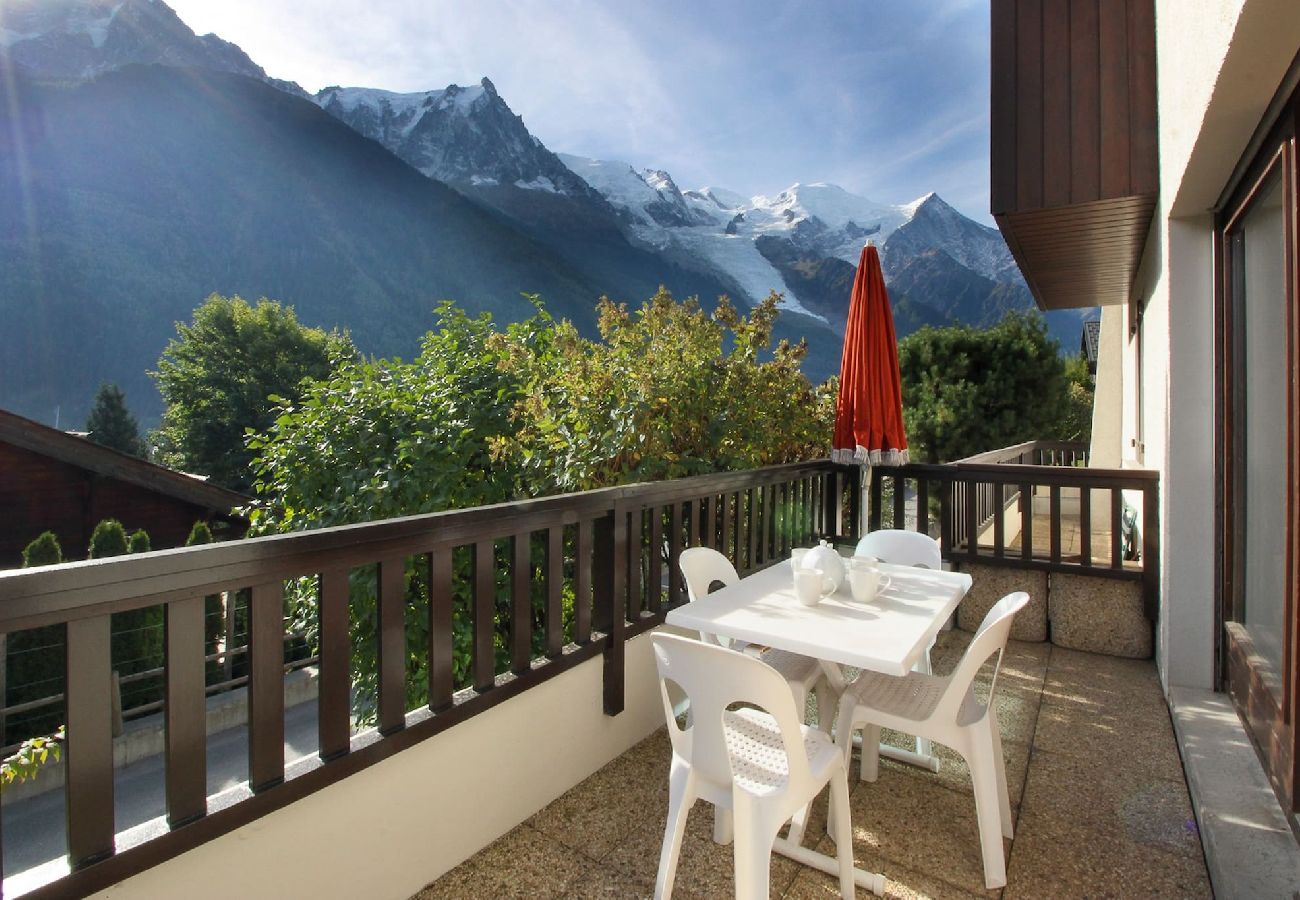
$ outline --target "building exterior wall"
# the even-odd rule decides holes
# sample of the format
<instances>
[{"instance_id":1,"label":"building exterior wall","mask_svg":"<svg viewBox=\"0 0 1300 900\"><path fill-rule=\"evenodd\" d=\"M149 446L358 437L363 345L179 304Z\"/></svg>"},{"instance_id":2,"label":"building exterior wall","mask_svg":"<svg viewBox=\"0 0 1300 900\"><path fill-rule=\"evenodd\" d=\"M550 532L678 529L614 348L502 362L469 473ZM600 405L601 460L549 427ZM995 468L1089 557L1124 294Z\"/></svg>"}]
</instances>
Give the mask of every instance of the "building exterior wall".
<instances>
[{"instance_id":1,"label":"building exterior wall","mask_svg":"<svg viewBox=\"0 0 1300 900\"><path fill-rule=\"evenodd\" d=\"M1121 468L1123 457L1123 357L1125 343L1125 311L1123 307L1110 306L1102 308L1095 381L1095 392L1088 465L1100 468Z\"/></svg>"},{"instance_id":2,"label":"building exterior wall","mask_svg":"<svg viewBox=\"0 0 1300 900\"><path fill-rule=\"evenodd\" d=\"M1156 0L1161 198L1131 299L1143 308L1140 331L1124 335L1121 396L1124 464L1157 468L1162 472L1161 513L1162 604L1156 657L1166 686L1212 687L1214 679L1214 319L1213 208L1295 55L1300 27L1300 5L1291 0Z\"/></svg>"},{"instance_id":3,"label":"building exterior wall","mask_svg":"<svg viewBox=\"0 0 1300 900\"><path fill-rule=\"evenodd\" d=\"M214 900L298 897L404 900L502 835L665 723L650 638L646 633L626 645L626 704L624 712L611 718L602 713L602 659L594 658L415 746L237 830L94 895L101 898Z\"/></svg>"}]
</instances>

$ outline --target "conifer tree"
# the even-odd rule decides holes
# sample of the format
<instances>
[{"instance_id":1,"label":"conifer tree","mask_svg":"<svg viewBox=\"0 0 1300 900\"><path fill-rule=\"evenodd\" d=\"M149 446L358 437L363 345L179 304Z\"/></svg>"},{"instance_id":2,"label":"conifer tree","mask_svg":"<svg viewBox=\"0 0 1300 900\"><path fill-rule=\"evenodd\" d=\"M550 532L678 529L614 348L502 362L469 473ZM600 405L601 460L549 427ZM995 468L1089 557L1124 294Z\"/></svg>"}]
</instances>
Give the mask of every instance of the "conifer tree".
<instances>
[{"instance_id":1,"label":"conifer tree","mask_svg":"<svg viewBox=\"0 0 1300 900\"><path fill-rule=\"evenodd\" d=\"M26 546L23 551L23 567L29 567L58 564L63 562L61 547L56 535L52 532L47 530L40 535Z\"/></svg>"},{"instance_id":2,"label":"conifer tree","mask_svg":"<svg viewBox=\"0 0 1300 900\"><path fill-rule=\"evenodd\" d=\"M147 448L140 434L137 419L128 411L124 394L116 384L101 383L85 426L89 439L98 444L141 458L147 458Z\"/></svg>"},{"instance_id":3,"label":"conifer tree","mask_svg":"<svg viewBox=\"0 0 1300 900\"><path fill-rule=\"evenodd\" d=\"M129 535L128 542L128 549L129 553L136 553L149 552L151 549L151 542L148 533L142 529L138 529Z\"/></svg>"},{"instance_id":4,"label":"conifer tree","mask_svg":"<svg viewBox=\"0 0 1300 900\"><path fill-rule=\"evenodd\" d=\"M99 559L122 555L128 553L128 543L126 531L121 522L114 519L105 519L98 523L92 533L89 544L88 559Z\"/></svg>"}]
</instances>

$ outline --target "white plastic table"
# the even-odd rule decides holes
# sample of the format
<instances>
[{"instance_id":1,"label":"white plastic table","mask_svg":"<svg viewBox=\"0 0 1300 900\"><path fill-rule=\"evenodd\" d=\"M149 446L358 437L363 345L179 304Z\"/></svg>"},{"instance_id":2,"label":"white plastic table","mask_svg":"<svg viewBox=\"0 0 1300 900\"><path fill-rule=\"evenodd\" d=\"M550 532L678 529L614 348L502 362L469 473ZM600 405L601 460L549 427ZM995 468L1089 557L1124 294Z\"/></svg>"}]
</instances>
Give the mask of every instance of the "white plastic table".
<instances>
[{"instance_id":1,"label":"white plastic table","mask_svg":"<svg viewBox=\"0 0 1300 900\"><path fill-rule=\"evenodd\" d=\"M798 653L821 660L897 676L906 675L918 662L972 585L970 575L881 564L881 571L890 578L874 600L860 604L852 599L846 579L840 589L811 608L800 604L793 590L791 563L787 560L671 611L665 617L669 625ZM777 838L773 850L833 875L838 871L834 859L801 846L802 835L792 832L789 839ZM884 875L855 870L855 882L881 896L885 891ZM900 750L898 755L917 756Z\"/></svg>"},{"instance_id":2,"label":"white plastic table","mask_svg":"<svg viewBox=\"0 0 1300 900\"><path fill-rule=\"evenodd\" d=\"M794 594L790 561L786 560L694 601L671 610L665 620L671 625L781 649L824 660L896 676L906 675L923 655L972 584L969 574L929 570L881 564L880 569L890 580L870 603L854 602L846 580L840 589L813 607L803 606Z\"/></svg>"}]
</instances>

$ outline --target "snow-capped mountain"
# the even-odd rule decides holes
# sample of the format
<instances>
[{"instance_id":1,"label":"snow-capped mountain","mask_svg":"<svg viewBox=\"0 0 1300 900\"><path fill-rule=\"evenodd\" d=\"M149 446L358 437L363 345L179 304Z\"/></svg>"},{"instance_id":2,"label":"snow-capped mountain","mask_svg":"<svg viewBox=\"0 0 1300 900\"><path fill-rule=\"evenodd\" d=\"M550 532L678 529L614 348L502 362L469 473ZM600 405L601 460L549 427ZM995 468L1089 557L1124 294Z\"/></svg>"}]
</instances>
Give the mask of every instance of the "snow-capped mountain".
<instances>
[{"instance_id":1,"label":"snow-capped mountain","mask_svg":"<svg viewBox=\"0 0 1300 900\"><path fill-rule=\"evenodd\" d=\"M901 206L882 204L826 183L796 184L773 196L751 196L714 186L682 192L666 172L648 169L639 172L626 163L560 154L560 160L594 187L618 211L620 223L630 239L684 265L715 275L752 304L774 290L783 294L787 311L813 316L842 334L855 267L866 239L878 244L900 335L924 326L959 322L980 326L993 325L1006 311L1033 309L1033 299L1000 233L961 214L933 192ZM1068 346L1077 338L1082 313L1069 311L1048 315L1049 328Z\"/></svg>"},{"instance_id":2,"label":"snow-capped mountain","mask_svg":"<svg viewBox=\"0 0 1300 900\"><path fill-rule=\"evenodd\" d=\"M385 147L429 177L468 189L500 186L599 199L590 188L528 131L521 118L513 113L488 78L483 78L480 84L464 87L453 84L441 90L403 94L358 87L326 87L313 98L324 110Z\"/></svg>"},{"instance_id":3,"label":"snow-capped mountain","mask_svg":"<svg viewBox=\"0 0 1300 900\"><path fill-rule=\"evenodd\" d=\"M156 64L229 72L255 78L302 97L306 95L298 85L271 78L237 46L212 34L197 36L162 0L6 0L0 4L0 64L8 64L28 76L40 79L85 80L130 64Z\"/></svg>"}]
</instances>

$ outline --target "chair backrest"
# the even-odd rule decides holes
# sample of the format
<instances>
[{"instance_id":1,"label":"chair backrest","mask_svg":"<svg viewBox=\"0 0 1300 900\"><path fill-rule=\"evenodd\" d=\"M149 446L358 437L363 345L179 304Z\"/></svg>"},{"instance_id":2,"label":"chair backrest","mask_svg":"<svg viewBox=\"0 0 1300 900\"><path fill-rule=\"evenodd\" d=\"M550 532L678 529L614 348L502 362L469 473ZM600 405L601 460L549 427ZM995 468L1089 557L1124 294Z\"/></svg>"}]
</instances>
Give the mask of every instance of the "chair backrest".
<instances>
[{"instance_id":1,"label":"chair backrest","mask_svg":"<svg viewBox=\"0 0 1300 900\"><path fill-rule=\"evenodd\" d=\"M987 660L994 654L998 655L989 689L989 703L993 700L1001 660L1015 615L1031 600L1026 592L1014 592L1003 597L989 610L959 663L949 678L949 684L932 717L945 721L957 721L965 705L968 716L971 711L968 698L973 698L974 679Z\"/></svg>"},{"instance_id":2,"label":"chair backrest","mask_svg":"<svg viewBox=\"0 0 1300 900\"><path fill-rule=\"evenodd\" d=\"M732 564L722 553L707 547L694 547L683 550L679 556L679 567L686 582L689 600L694 601L708 594L710 586L715 582L720 582L726 585L734 584L740 580L738 573Z\"/></svg>"},{"instance_id":3,"label":"chair backrest","mask_svg":"<svg viewBox=\"0 0 1300 900\"><path fill-rule=\"evenodd\" d=\"M858 543L855 549L855 555L875 557L886 563L905 566L917 566L935 570L942 570L942 557L939 542L920 532L896 529L886 529L868 533Z\"/></svg>"},{"instance_id":4,"label":"chair backrest","mask_svg":"<svg viewBox=\"0 0 1300 900\"><path fill-rule=\"evenodd\" d=\"M723 713L731 705L741 703L759 707L776 719L787 755L791 780L806 782L811 778L798 714L790 688L781 675L759 659L715 645L665 633L655 633L652 638L668 729L675 754L687 760L697 775L721 787L730 788L732 777L723 724ZM690 715L686 730L678 728L667 686L670 680L684 692L690 704Z\"/></svg>"}]
</instances>

